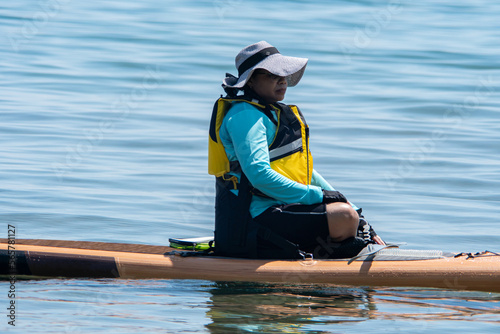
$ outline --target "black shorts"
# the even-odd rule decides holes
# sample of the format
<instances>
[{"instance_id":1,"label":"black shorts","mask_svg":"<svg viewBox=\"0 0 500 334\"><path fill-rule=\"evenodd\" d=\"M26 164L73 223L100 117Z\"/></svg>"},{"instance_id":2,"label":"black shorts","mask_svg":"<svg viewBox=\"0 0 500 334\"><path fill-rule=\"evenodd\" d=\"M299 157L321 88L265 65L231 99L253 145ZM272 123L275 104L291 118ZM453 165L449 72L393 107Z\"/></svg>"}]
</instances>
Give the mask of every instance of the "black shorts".
<instances>
[{"instance_id":1,"label":"black shorts","mask_svg":"<svg viewBox=\"0 0 500 334\"><path fill-rule=\"evenodd\" d=\"M286 239L298 245L301 250L312 253L322 241L326 240L329 235L329 231L325 204L315 204L311 205L295 204L289 204L287 205L277 205L269 208L261 214L254 218L255 221L267 227L276 233L282 236ZM265 243L259 242L259 246L266 247Z\"/></svg>"}]
</instances>

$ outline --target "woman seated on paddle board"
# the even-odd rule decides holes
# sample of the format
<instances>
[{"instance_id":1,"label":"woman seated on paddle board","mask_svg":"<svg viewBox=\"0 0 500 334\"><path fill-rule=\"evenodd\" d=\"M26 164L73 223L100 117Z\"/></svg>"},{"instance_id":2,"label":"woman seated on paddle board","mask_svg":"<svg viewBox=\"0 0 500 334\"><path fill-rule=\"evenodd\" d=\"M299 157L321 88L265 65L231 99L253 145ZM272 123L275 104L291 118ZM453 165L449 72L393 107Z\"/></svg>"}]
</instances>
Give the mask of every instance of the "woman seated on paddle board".
<instances>
[{"instance_id":1,"label":"woman seated on paddle board","mask_svg":"<svg viewBox=\"0 0 500 334\"><path fill-rule=\"evenodd\" d=\"M227 74L222 86L228 95L216 101L210 126L209 151L209 173L216 176L216 206L215 251L220 255L255 258L298 258L308 252L316 258L338 258L355 256L367 243L385 244L371 227L341 193L335 190L313 167L313 162L309 147L309 129L302 114L296 106L278 103L284 99L287 88L295 86L302 78L308 59L284 56L269 43L262 41L246 47L235 58L238 77Z\"/></svg>"}]
</instances>

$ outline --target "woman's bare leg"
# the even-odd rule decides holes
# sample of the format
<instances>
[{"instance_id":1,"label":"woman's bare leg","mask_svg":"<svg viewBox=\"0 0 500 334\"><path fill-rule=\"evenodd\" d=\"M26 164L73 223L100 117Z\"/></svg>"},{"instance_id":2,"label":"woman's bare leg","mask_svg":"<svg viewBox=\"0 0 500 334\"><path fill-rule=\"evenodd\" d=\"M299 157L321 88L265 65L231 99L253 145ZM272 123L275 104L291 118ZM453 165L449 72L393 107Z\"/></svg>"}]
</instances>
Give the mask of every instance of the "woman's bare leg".
<instances>
[{"instance_id":1,"label":"woman's bare leg","mask_svg":"<svg viewBox=\"0 0 500 334\"><path fill-rule=\"evenodd\" d=\"M329 233L331 238L333 242L340 242L348 238L356 236L359 219L357 212L353 209L351 205L341 202L337 202L335 203L331 203L326 205L327 216L329 228Z\"/></svg>"}]
</instances>

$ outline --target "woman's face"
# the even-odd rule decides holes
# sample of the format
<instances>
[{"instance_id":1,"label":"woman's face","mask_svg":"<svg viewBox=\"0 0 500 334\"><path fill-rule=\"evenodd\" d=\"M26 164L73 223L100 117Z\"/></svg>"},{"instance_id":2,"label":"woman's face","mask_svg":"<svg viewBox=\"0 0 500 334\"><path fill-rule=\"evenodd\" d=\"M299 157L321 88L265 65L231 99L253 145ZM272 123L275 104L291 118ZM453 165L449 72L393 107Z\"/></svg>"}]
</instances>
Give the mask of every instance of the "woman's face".
<instances>
[{"instance_id":1,"label":"woman's face","mask_svg":"<svg viewBox=\"0 0 500 334\"><path fill-rule=\"evenodd\" d=\"M263 99L266 104L274 103L280 101L284 99L287 87L287 82L285 77L277 76L263 69L256 69L253 73L250 79L247 84L259 97Z\"/></svg>"}]
</instances>

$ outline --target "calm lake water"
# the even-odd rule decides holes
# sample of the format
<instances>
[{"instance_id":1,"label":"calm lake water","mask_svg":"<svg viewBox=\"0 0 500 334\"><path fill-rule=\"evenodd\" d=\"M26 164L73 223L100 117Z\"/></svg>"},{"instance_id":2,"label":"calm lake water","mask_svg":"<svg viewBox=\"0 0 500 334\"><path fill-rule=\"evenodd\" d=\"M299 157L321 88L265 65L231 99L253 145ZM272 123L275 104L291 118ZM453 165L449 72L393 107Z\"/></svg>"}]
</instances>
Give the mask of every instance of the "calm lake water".
<instances>
[{"instance_id":1,"label":"calm lake water","mask_svg":"<svg viewBox=\"0 0 500 334\"><path fill-rule=\"evenodd\" d=\"M253 1L231 0L199 1L125 1L17 0L0 4L0 217L6 238L8 224L16 226L16 238L32 238L166 244L169 237L206 236L213 231L214 179L207 174L207 130L213 103L223 92L219 85L226 71L235 74L234 57L242 47L264 39L287 55L310 58L302 83L288 90L285 102L299 104L309 123L316 170L359 206L384 240L407 243L406 248L454 251L500 250L497 219L500 215L500 56L500 4L493 1ZM298 333L497 333L500 326L500 294L424 289L338 287L327 285L285 285L173 280L42 280L17 282L18 310L15 327L9 326L4 315L0 329L19 333L268 333L275 332ZM6 315L8 283L0 281L2 314Z\"/></svg>"}]
</instances>

